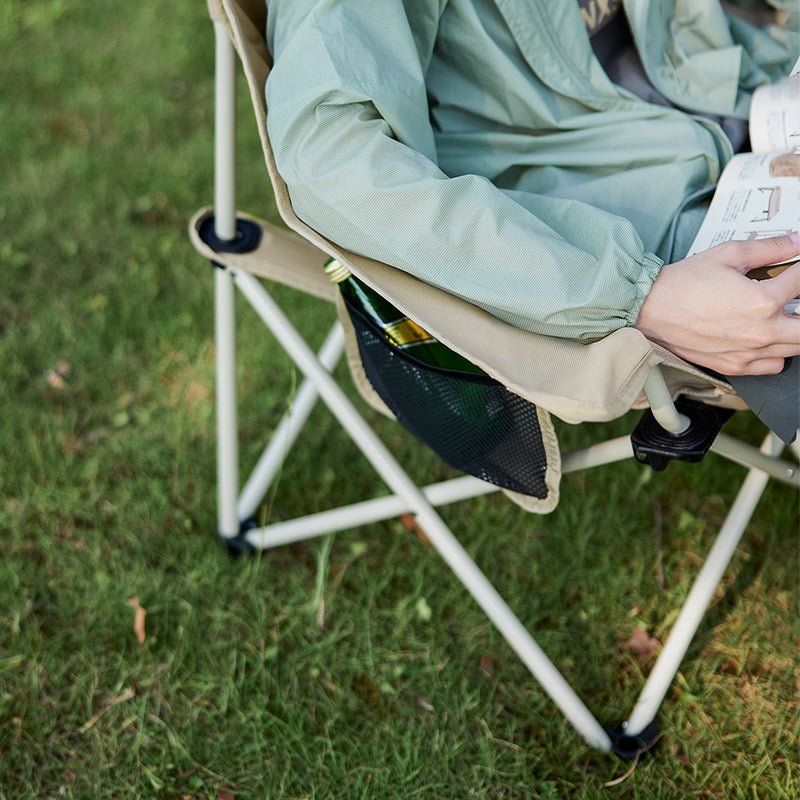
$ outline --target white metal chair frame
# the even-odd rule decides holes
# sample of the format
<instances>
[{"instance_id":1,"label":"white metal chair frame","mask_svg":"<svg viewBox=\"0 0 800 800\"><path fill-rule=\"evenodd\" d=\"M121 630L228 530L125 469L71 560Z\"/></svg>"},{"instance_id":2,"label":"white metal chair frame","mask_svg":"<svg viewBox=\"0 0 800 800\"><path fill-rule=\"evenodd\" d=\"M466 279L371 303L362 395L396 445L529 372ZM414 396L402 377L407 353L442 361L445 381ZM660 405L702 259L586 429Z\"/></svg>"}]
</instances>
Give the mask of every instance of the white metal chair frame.
<instances>
[{"instance_id":1,"label":"white metal chair frame","mask_svg":"<svg viewBox=\"0 0 800 800\"><path fill-rule=\"evenodd\" d=\"M215 305L218 508L218 531L223 540L236 547L266 549L409 513L414 514L430 541L551 698L591 746L629 758L650 747L656 736L652 723L769 478L800 488L800 471L795 464L777 459L784 444L770 433L759 450L720 433L710 449L750 470L630 716L615 732L600 725L435 511L436 506L497 491L497 487L468 475L421 488L412 481L330 375L344 348L344 332L337 321L316 356L259 280L246 271L218 264L215 274ZM392 491L388 496L253 529L242 527L252 517L319 397L320 397ZM234 287L240 290L306 378L240 493L239 484L235 364ZM236 55L225 24L215 20L216 65L215 76L215 232L218 239L231 242L238 236L235 197L235 95ZM634 456L629 437L623 437L562 455L562 473L615 462ZM660 425L676 435L689 423L676 409L657 366L651 373L644 390L651 408ZM309 244L309 250L318 253L321 270L326 255Z\"/></svg>"}]
</instances>

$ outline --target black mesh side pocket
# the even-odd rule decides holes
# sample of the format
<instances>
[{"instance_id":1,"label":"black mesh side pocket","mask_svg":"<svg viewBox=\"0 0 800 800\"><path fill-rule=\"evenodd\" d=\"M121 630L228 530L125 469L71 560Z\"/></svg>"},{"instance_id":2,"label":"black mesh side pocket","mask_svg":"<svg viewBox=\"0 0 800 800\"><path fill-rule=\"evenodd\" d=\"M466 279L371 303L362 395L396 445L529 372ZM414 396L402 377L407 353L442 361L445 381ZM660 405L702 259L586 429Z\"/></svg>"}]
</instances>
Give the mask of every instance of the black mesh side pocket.
<instances>
[{"instance_id":1,"label":"black mesh side pocket","mask_svg":"<svg viewBox=\"0 0 800 800\"><path fill-rule=\"evenodd\" d=\"M498 382L485 375L475 375L433 367L416 359L408 350L400 350L388 343L380 329L357 310L346 304L354 328L365 373L374 389L404 427L425 443L450 466L506 489L541 499L547 497L549 491L546 484L547 456L542 438L536 406L509 391Z\"/></svg>"}]
</instances>

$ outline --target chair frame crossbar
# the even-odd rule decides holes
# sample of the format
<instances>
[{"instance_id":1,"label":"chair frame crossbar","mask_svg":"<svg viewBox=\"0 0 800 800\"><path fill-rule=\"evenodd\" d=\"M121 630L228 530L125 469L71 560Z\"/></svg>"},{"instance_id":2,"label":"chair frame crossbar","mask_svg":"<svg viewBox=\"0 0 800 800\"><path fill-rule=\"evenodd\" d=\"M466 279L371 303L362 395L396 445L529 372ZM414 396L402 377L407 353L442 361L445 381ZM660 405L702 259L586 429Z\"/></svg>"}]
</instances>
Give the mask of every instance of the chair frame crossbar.
<instances>
[{"instance_id":1,"label":"chair frame crossbar","mask_svg":"<svg viewBox=\"0 0 800 800\"><path fill-rule=\"evenodd\" d=\"M233 549L267 549L410 513L414 515L428 539L564 715L592 747L630 757L653 744L652 722L770 477L800 489L800 472L796 465L778 459L784 444L769 433L760 450L720 433L710 449L749 470L741 488L627 721L613 731L600 724L559 672L435 510L438 506L498 491L497 487L467 475L420 488L412 481L331 375L344 349L344 332L337 321L318 353L314 353L261 282L243 269L215 264L215 308L218 506L218 534ZM250 522L319 398L323 401L391 491L391 495L259 527ZM304 375L303 382L240 493L236 385L235 296L238 289ZM237 220L235 201L235 88L236 56L225 25L215 21L216 62L215 161L215 235L225 242L236 238ZM563 474L634 457L629 437L622 437L562 455ZM687 425L673 403L657 367L644 388L658 423L675 434Z\"/></svg>"}]
</instances>

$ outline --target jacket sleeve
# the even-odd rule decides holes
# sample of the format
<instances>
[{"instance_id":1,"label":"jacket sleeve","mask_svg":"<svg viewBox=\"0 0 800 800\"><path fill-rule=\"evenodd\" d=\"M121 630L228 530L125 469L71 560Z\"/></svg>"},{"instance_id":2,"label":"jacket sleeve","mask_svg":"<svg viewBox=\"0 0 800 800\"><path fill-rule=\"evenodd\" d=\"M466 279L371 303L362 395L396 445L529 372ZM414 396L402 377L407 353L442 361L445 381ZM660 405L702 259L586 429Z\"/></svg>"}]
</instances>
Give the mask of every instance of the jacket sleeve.
<instances>
[{"instance_id":1,"label":"jacket sleeve","mask_svg":"<svg viewBox=\"0 0 800 800\"><path fill-rule=\"evenodd\" d=\"M433 47L442 0L369 0L270 0L267 38L275 63L267 84L268 128L279 172L287 183L296 213L309 225L346 248L390 264L468 300L518 328L588 342L635 322L641 305L663 262L645 251L638 235L628 221L580 202L529 196L524 204L478 175L448 176L437 166L435 140L429 117L424 77Z\"/></svg>"}]
</instances>

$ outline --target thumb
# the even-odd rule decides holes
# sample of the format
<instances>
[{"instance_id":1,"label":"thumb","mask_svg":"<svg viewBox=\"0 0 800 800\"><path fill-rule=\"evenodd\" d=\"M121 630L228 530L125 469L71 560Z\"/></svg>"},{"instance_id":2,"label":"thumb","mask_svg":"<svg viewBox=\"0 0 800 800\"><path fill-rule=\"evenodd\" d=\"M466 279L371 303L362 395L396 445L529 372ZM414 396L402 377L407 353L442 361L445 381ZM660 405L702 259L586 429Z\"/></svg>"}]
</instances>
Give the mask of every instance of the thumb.
<instances>
[{"instance_id":1,"label":"thumb","mask_svg":"<svg viewBox=\"0 0 800 800\"><path fill-rule=\"evenodd\" d=\"M794 231L787 235L744 241L729 241L719 246L725 248L724 256L729 266L746 271L755 268L779 264L786 261L792 260L800 256L800 232Z\"/></svg>"}]
</instances>

